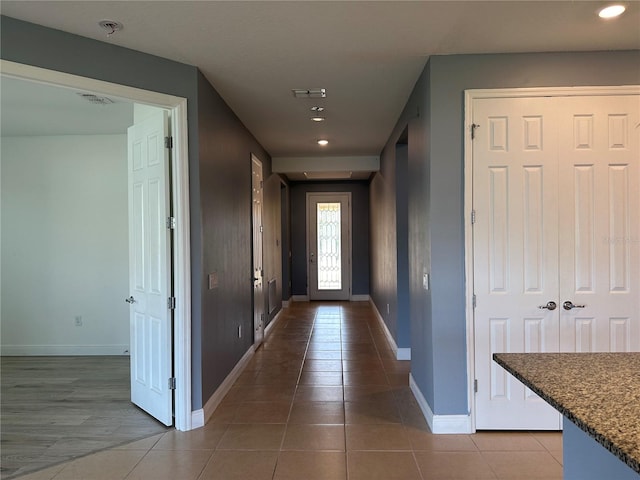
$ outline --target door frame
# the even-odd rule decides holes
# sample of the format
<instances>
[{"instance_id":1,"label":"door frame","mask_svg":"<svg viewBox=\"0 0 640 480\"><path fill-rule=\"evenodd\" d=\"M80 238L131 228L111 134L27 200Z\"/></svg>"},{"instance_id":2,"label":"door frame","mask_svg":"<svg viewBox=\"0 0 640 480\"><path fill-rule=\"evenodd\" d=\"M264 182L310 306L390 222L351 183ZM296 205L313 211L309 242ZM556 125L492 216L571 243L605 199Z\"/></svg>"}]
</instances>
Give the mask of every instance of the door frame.
<instances>
[{"instance_id":1,"label":"door frame","mask_svg":"<svg viewBox=\"0 0 640 480\"><path fill-rule=\"evenodd\" d=\"M174 143L173 152L171 192L174 216L178 220L173 231L174 237L172 267L176 303L174 312L173 347L174 376L176 380L176 388L174 392L174 425L177 430L186 431L204 425L196 413L192 413L191 392L191 278L190 246L190 215L189 190L187 100L184 98L55 71L0 59L0 69L3 76L67 88L84 90L115 97L136 103L145 104L170 110L172 118L171 129Z\"/></svg>"},{"instance_id":2,"label":"door frame","mask_svg":"<svg viewBox=\"0 0 640 480\"><path fill-rule=\"evenodd\" d=\"M311 294L310 283L311 277L310 266L310 240L309 236L310 224L310 218L309 214L311 197L315 196L331 198L342 195L347 196L348 206L348 217L347 226L348 230L346 238L347 244L347 267L346 271L347 281L346 281L348 290L347 301L351 301L353 296L352 289L352 192L346 191L327 192L327 191L318 192L314 191L310 191L306 193L305 212L306 225L305 226L306 250L307 294L307 299L310 300Z\"/></svg>"},{"instance_id":3,"label":"door frame","mask_svg":"<svg viewBox=\"0 0 640 480\"><path fill-rule=\"evenodd\" d=\"M551 87L529 88L471 89L465 90L464 107L464 241L465 300L467 366L467 391L471 433L476 432L476 410L474 389L475 371L475 332L473 298L474 294L473 229L472 223L473 201L473 143L471 138L473 121L473 103L475 99L506 98L549 97L621 95L628 94L638 94L640 86L628 85L626 86L605 86Z\"/></svg>"},{"instance_id":4,"label":"door frame","mask_svg":"<svg viewBox=\"0 0 640 480\"><path fill-rule=\"evenodd\" d=\"M252 186L251 203L252 248L252 269L253 287L252 291L253 309L253 345L255 349L260 346L264 340L265 326L267 315L264 274L264 193L264 174L263 163L255 154L251 153L251 182ZM253 186L253 177L254 165L258 167L260 172L260 198L261 202L260 217L260 231L256 232L256 223L256 219L254 215L255 193ZM261 293L257 296L256 291L255 269L256 270L256 234L260 234L260 264L261 269L260 282ZM257 320L256 315L256 307L261 303L262 320ZM255 334L260 330L260 335Z\"/></svg>"}]
</instances>

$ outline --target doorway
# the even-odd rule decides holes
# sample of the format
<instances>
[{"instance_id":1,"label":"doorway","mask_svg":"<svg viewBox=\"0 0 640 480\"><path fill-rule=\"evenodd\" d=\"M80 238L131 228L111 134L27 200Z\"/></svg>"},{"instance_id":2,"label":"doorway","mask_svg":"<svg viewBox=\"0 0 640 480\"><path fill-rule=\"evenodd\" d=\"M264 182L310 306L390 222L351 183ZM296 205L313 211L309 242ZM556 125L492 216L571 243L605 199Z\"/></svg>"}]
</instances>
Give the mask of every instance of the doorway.
<instances>
[{"instance_id":1,"label":"doorway","mask_svg":"<svg viewBox=\"0 0 640 480\"><path fill-rule=\"evenodd\" d=\"M254 295L253 299L254 317L253 327L254 329L254 347L257 348L262 342L264 338L265 322L265 296L263 282L264 271L263 266L263 199L264 195L263 186L264 188L262 162L255 156L251 155L252 177L252 221L253 243L253 277Z\"/></svg>"},{"instance_id":2,"label":"doorway","mask_svg":"<svg viewBox=\"0 0 640 480\"><path fill-rule=\"evenodd\" d=\"M343 193L307 193L307 241L308 247L307 254L309 269L309 300L350 300L351 289L351 192Z\"/></svg>"},{"instance_id":3,"label":"doorway","mask_svg":"<svg viewBox=\"0 0 640 480\"><path fill-rule=\"evenodd\" d=\"M175 228L173 232L175 256L172 263L174 292L174 302L171 306L172 299L167 298L167 305L174 307L174 323L172 329L173 340L168 347L170 356L172 348L175 353L172 378L157 380L174 392L173 397L175 402L174 425L179 430L190 430L193 425L191 412L190 333L190 288L188 172L186 99L155 93L109 83L9 62L2 60L2 69L3 75L14 78L62 87L62 88L94 92L132 102L138 102L170 110L173 120L171 129L173 141L174 162L170 173L173 179L173 185L170 195L174 206Z\"/></svg>"},{"instance_id":4,"label":"doorway","mask_svg":"<svg viewBox=\"0 0 640 480\"><path fill-rule=\"evenodd\" d=\"M640 90L625 87L605 89L575 89L527 91L467 92L467 112L470 131L467 147L467 270L472 288L468 310L473 342L469 350L473 375L475 423L476 429L520 429L559 430L562 424L558 413L490 359L494 352L523 352L640 351L640 211L640 137L636 127L640 122Z\"/></svg>"}]
</instances>

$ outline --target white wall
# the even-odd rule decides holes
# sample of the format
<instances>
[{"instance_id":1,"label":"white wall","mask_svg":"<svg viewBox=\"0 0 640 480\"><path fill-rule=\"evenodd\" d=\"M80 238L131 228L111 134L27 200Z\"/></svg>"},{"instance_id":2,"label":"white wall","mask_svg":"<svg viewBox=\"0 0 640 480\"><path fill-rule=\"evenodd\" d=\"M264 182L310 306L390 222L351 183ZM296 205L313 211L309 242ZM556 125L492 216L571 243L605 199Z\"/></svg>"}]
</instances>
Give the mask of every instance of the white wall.
<instances>
[{"instance_id":1,"label":"white wall","mask_svg":"<svg viewBox=\"0 0 640 480\"><path fill-rule=\"evenodd\" d=\"M2 137L1 154L1 296L0 311L1 333L1 354L8 355L123 354L129 345L129 309L124 300L128 295L127 154L126 135L95 135L91 136ZM82 326L75 326L77 316L82 317Z\"/></svg>"}]
</instances>

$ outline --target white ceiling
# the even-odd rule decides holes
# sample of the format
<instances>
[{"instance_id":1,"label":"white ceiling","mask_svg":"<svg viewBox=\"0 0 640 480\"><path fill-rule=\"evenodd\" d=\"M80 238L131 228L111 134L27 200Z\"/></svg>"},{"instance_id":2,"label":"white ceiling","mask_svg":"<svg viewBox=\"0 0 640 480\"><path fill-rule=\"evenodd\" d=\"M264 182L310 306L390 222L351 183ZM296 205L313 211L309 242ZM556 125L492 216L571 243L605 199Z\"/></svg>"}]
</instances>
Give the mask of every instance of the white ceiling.
<instances>
[{"instance_id":1,"label":"white ceiling","mask_svg":"<svg viewBox=\"0 0 640 480\"><path fill-rule=\"evenodd\" d=\"M0 13L9 16L197 66L272 156L379 155L428 57L437 54L614 50L640 48L640 2L627 0L628 11L618 19L603 21L597 17L596 10L607 2L563 1L372 1L254 1L111 1L5 1L0 2ZM321 88L327 89L327 98L319 100L294 99L291 88ZM124 30L108 38L96 24L105 18L124 23ZM310 106L324 105L327 121L319 124L310 121ZM322 136L331 141L328 147L320 147L314 142Z\"/></svg>"},{"instance_id":2,"label":"white ceiling","mask_svg":"<svg viewBox=\"0 0 640 480\"><path fill-rule=\"evenodd\" d=\"M99 134L125 134L129 126L133 124L133 104L116 98L110 98L116 103L105 105L91 103L79 96L85 92L11 78L0 77L0 131L2 136L94 135Z\"/></svg>"}]
</instances>

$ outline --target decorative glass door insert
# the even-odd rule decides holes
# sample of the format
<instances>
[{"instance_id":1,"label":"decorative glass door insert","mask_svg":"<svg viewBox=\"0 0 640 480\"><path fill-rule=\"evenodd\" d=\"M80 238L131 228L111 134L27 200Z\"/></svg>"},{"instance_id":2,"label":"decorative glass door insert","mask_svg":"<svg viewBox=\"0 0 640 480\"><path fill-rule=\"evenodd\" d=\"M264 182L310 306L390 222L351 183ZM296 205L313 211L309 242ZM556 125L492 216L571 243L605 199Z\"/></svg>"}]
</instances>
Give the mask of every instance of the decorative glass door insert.
<instances>
[{"instance_id":1,"label":"decorative glass door insert","mask_svg":"<svg viewBox=\"0 0 640 480\"><path fill-rule=\"evenodd\" d=\"M318 290L340 290L342 286L341 230L341 203L317 203L317 231L318 249L317 253L318 273Z\"/></svg>"}]
</instances>

